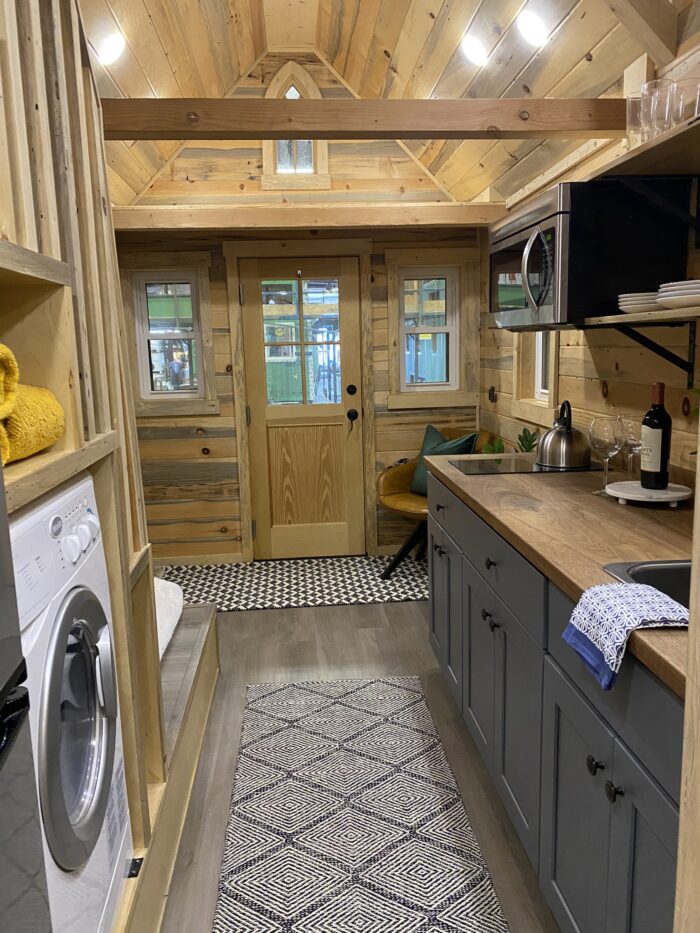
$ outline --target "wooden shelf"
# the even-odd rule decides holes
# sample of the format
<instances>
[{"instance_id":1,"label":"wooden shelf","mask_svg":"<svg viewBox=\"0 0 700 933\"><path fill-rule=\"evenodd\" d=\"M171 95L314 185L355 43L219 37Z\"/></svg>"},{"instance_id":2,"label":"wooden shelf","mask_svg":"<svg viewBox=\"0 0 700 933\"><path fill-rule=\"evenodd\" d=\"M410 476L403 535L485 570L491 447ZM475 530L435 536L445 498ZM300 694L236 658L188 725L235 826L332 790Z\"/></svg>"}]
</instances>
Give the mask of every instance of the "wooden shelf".
<instances>
[{"instance_id":1,"label":"wooden shelf","mask_svg":"<svg viewBox=\"0 0 700 933\"><path fill-rule=\"evenodd\" d=\"M68 264L7 241L0 240L0 284L7 285L69 286L72 282L71 269Z\"/></svg>"},{"instance_id":2,"label":"wooden shelf","mask_svg":"<svg viewBox=\"0 0 700 933\"><path fill-rule=\"evenodd\" d=\"M700 307L679 309L617 314L585 318L582 325L587 327L606 326L612 326L620 324L646 324L650 326L667 323L682 323L697 320L700 316Z\"/></svg>"},{"instance_id":3,"label":"wooden shelf","mask_svg":"<svg viewBox=\"0 0 700 933\"><path fill-rule=\"evenodd\" d=\"M593 177L620 175L700 174L700 117L696 117L652 140L635 147L602 167Z\"/></svg>"},{"instance_id":4,"label":"wooden shelf","mask_svg":"<svg viewBox=\"0 0 700 933\"><path fill-rule=\"evenodd\" d=\"M97 436L77 450L47 451L8 465L4 469L4 478L8 513L12 512L35 500L44 494L110 454L116 449L117 435L114 430Z\"/></svg>"}]
</instances>

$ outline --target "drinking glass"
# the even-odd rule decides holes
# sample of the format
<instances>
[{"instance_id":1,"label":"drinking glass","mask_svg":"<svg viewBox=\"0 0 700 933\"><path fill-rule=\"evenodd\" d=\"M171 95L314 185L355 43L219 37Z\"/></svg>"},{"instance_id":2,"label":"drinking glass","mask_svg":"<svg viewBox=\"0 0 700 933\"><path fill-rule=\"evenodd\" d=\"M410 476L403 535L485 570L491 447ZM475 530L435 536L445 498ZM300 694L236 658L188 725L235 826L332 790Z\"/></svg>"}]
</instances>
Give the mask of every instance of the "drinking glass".
<instances>
[{"instance_id":1,"label":"drinking glass","mask_svg":"<svg viewBox=\"0 0 700 933\"><path fill-rule=\"evenodd\" d=\"M635 459L641 448L641 424L638 419L627 418L621 417L623 438L623 446L627 453L627 458L628 478L632 481L634 474Z\"/></svg>"},{"instance_id":2,"label":"drinking glass","mask_svg":"<svg viewBox=\"0 0 700 933\"><path fill-rule=\"evenodd\" d=\"M628 148L633 148L640 144L644 139L642 129L642 96L632 96L627 98L626 103L626 124Z\"/></svg>"},{"instance_id":3,"label":"drinking glass","mask_svg":"<svg viewBox=\"0 0 700 933\"><path fill-rule=\"evenodd\" d=\"M700 81L697 77L678 81L673 87L671 98L671 121L674 126L700 115Z\"/></svg>"},{"instance_id":4,"label":"drinking glass","mask_svg":"<svg viewBox=\"0 0 700 933\"><path fill-rule=\"evenodd\" d=\"M673 84L665 79L658 79L644 83L642 87L641 122L644 141L650 140L661 134L670 127L671 111L671 97Z\"/></svg>"},{"instance_id":5,"label":"drinking glass","mask_svg":"<svg viewBox=\"0 0 700 933\"><path fill-rule=\"evenodd\" d=\"M603 416L594 419L591 423L589 433L591 448L601 456L604 462L603 492L608 484L608 474L609 460L622 449L624 442L624 436L622 420L619 416Z\"/></svg>"}]
</instances>

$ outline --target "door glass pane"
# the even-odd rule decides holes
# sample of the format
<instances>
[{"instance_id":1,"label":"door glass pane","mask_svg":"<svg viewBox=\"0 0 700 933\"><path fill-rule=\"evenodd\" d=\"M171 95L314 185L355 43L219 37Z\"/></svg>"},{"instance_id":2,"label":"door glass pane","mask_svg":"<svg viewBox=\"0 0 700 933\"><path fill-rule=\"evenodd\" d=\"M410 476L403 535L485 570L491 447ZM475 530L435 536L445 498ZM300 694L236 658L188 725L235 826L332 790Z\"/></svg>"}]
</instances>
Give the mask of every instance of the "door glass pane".
<instances>
[{"instance_id":1,"label":"door glass pane","mask_svg":"<svg viewBox=\"0 0 700 933\"><path fill-rule=\"evenodd\" d=\"M296 154L295 169L297 173L313 173L313 144L311 140L296 140Z\"/></svg>"},{"instance_id":2,"label":"door glass pane","mask_svg":"<svg viewBox=\"0 0 700 933\"><path fill-rule=\"evenodd\" d=\"M405 322L406 328L421 327L436 327L445 326L447 322L446 313L446 278L414 278L403 280L403 303Z\"/></svg>"},{"instance_id":3,"label":"door glass pane","mask_svg":"<svg viewBox=\"0 0 700 933\"><path fill-rule=\"evenodd\" d=\"M336 342L340 340L339 327L339 288L337 279L308 279L302 281L302 303L304 322L304 340L314 342Z\"/></svg>"},{"instance_id":4,"label":"door glass pane","mask_svg":"<svg viewBox=\"0 0 700 933\"><path fill-rule=\"evenodd\" d=\"M164 332L193 331L193 319L191 286L189 282L177 283L169 282L167 283L146 283L146 297L149 331L153 333Z\"/></svg>"},{"instance_id":5,"label":"door glass pane","mask_svg":"<svg viewBox=\"0 0 700 933\"><path fill-rule=\"evenodd\" d=\"M279 173L289 173L294 172L294 148L292 140L276 140L276 171Z\"/></svg>"},{"instance_id":6,"label":"door glass pane","mask_svg":"<svg viewBox=\"0 0 700 933\"><path fill-rule=\"evenodd\" d=\"M301 347L297 345L265 346L265 360L267 403L271 405L301 403L303 399L301 356Z\"/></svg>"},{"instance_id":7,"label":"door glass pane","mask_svg":"<svg viewBox=\"0 0 700 933\"><path fill-rule=\"evenodd\" d=\"M341 400L340 344L306 344L305 351L306 401L311 404L338 404Z\"/></svg>"},{"instance_id":8,"label":"door glass pane","mask_svg":"<svg viewBox=\"0 0 700 933\"><path fill-rule=\"evenodd\" d=\"M449 343L449 335L445 333L424 333L406 334L405 353L405 380L407 385L419 383L428 384L445 383L449 381L448 361Z\"/></svg>"},{"instance_id":9,"label":"door glass pane","mask_svg":"<svg viewBox=\"0 0 700 933\"><path fill-rule=\"evenodd\" d=\"M261 296L263 312L264 338L265 343L296 342L300 340L300 332L298 298L298 284L296 280L282 280L280 281L262 281L261 286Z\"/></svg>"},{"instance_id":10,"label":"door glass pane","mask_svg":"<svg viewBox=\"0 0 700 933\"><path fill-rule=\"evenodd\" d=\"M60 695L59 726L59 761L61 785L68 816L72 823L77 822L84 808L90 804L95 771L94 758L96 745L97 713L95 671L95 658L88 635L82 625L76 624L69 635L64 660L63 676Z\"/></svg>"},{"instance_id":11,"label":"door glass pane","mask_svg":"<svg viewBox=\"0 0 700 933\"><path fill-rule=\"evenodd\" d=\"M180 339L148 340L151 390L157 392L197 391L199 386L196 350L196 342L193 338Z\"/></svg>"}]
</instances>

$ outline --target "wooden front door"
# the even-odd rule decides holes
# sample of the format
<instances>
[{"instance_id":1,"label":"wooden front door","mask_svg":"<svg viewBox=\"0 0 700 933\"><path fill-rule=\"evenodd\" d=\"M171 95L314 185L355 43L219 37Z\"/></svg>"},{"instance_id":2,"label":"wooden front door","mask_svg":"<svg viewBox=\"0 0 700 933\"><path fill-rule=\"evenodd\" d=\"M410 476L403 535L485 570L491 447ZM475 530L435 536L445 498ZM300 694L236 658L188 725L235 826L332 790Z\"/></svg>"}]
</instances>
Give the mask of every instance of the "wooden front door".
<instances>
[{"instance_id":1,"label":"wooden front door","mask_svg":"<svg viewBox=\"0 0 700 933\"><path fill-rule=\"evenodd\" d=\"M362 403L359 280L357 259L241 260L240 272L243 289L243 331L249 416L250 456L255 559L361 554L365 552L362 440Z\"/></svg>"}]
</instances>

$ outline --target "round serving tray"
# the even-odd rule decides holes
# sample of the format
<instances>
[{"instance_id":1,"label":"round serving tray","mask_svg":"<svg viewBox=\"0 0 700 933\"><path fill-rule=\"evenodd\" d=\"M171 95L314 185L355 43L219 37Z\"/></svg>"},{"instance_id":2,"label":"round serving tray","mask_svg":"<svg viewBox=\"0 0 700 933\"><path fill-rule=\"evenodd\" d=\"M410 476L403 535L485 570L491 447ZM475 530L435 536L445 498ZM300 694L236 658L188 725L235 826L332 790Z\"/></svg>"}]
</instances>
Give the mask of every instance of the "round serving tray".
<instances>
[{"instance_id":1,"label":"round serving tray","mask_svg":"<svg viewBox=\"0 0 700 933\"><path fill-rule=\"evenodd\" d=\"M625 504L629 501L634 501L651 503L666 504L673 508L677 507L679 501L690 498L693 493L689 487L682 485L669 483L668 488L661 490L649 489L642 487L639 481L621 481L608 484L604 491L619 500L620 504Z\"/></svg>"}]
</instances>

